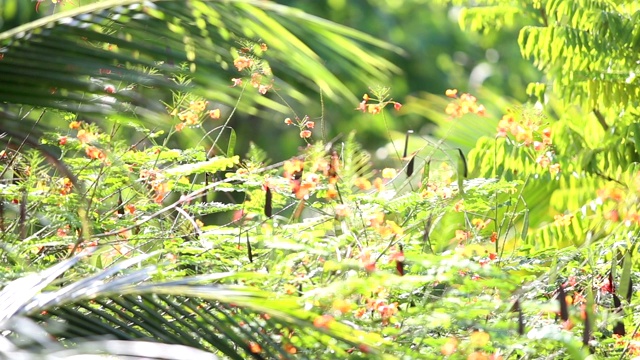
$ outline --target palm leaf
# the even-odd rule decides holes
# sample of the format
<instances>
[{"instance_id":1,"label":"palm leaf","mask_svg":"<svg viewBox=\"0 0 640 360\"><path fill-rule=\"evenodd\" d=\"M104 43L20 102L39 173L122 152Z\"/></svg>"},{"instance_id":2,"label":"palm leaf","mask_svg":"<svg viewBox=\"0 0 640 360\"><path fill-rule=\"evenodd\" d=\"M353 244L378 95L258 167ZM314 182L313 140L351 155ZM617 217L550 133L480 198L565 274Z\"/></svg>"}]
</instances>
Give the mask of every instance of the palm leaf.
<instances>
[{"instance_id":1,"label":"palm leaf","mask_svg":"<svg viewBox=\"0 0 640 360\"><path fill-rule=\"evenodd\" d=\"M317 315L302 308L297 299L288 297L274 298L272 294L248 288L210 283L233 276L229 274L220 274L162 282L153 282L148 279L158 270L154 267L144 267L124 273L126 269L154 255L148 254L127 260L99 273L52 291L41 291L63 272L68 270L81 259L76 257L62 262L50 269L12 282L0 294L4 310L2 328L13 329L12 341L17 342L27 336L10 325L24 315L47 326L41 327L68 346L92 339L114 339L122 341L143 341L160 342L164 345L179 345L220 354L233 359L291 358L286 346L295 346L298 355L308 355L326 351L325 355L345 357L348 349L365 345L370 352L376 354L373 342L380 340L336 321L327 327L314 327L313 322ZM299 343L292 344L289 339L294 333ZM19 286L23 291L14 291Z\"/></svg>"},{"instance_id":2,"label":"palm leaf","mask_svg":"<svg viewBox=\"0 0 640 360\"><path fill-rule=\"evenodd\" d=\"M339 101L353 96L342 80L323 64L323 58L329 56L345 74L348 69L352 79L367 81L382 81L388 73L399 70L391 63L360 49L359 43L365 43L390 50L400 51L363 33L312 16L292 8L263 1L175 1L110 0L84 6L23 25L0 34L0 45L3 57L0 63L0 102L50 108L85 114L110 114L114 117L141 118L166 114L166 110L157 97L149 97L150 89L177 89L171 77L177 74L188 74L193 77L192 90L220 103L234 105L242 90L229 87L231 78L241 75L233 68L233 50L242 39L260 39L271 47L264 56L277 76L297 80L313 90L319 89L331 99ZM286 108L269 98L252 93L251 97L258 105L281 110ZM107 94L104 87L108 84L123 86L115 93ZM255 106L241 104L247 111L255 113ZM123 88L128 84L138 84L134 87Z\"/></svg>"}]
</instances>

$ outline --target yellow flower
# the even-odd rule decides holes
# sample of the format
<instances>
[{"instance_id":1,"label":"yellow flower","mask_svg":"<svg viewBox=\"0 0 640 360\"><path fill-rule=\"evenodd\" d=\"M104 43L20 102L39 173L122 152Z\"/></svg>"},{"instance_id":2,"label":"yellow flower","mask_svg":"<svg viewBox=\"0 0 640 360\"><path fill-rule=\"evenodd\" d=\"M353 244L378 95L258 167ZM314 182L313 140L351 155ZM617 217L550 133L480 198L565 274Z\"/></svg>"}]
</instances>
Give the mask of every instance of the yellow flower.
<instances>
[{"instance_id":1,"label":"yellow flower","mask_svg":"<svg viewBox=\"0 0 640 360\"><path fill-rule=\"evenodd\" d=\"M491 336L487 333L482 331L474 331L470 336L470 340L471 344L475 347L482 347L486 345L489 341Z\"/></svg>"},{"instance_id":2,"label":"yellow flower","mask_svg":"<svg viewBox=\"0 0 640 360\"><path fill-rule=\"evenodd\" d=\"M219 119L221 115L221 113L220 109L209 110L209 116L213 119Z\"/></svg>"},{"instance_id":3,"label":"yellow flower","mask_svg":"<svg viewBox=\"0 0 640 360\"><path fill-rule=\"evenodd\" d=\"M396 170L392 168L386 168L382 170L382 178L386 179L390 179L394 178L397 174Z\"/></svg>"}]
</instances>

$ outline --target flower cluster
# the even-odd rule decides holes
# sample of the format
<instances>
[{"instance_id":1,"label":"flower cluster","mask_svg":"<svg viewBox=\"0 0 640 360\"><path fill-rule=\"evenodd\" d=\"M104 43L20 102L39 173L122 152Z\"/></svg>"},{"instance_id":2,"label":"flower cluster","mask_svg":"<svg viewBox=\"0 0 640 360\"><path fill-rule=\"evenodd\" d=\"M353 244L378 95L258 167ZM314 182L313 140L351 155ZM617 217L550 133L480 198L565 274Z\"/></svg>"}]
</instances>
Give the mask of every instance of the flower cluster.
<instances>
[{"instance_id":1,"label":"flower cluster","mask_svg":"<svg viewBox=\"0 0 640 360\"><path fill-rule=\"evenodd\" d=\"M67 179L66 177L61 179L61 185L60 194L62 195L66 195L70 194L73 187L73 185L72 181L68 178Z\"/></svg>"},{"instance_id":2,"label":"flower cluster","mask_svg":"<svg viewBox=\"0 0 640 360\"><path fill-rule=\"evenodd\" d=\"M315 122L310 120L309 116L305 115L301 120L297 115L293 120L290 118L286 118L283 122L287 125L295 125L299 128L300 132L299 134L301 138L306 139L311 137L312 133L311 129L315 129Z\"/></svg>"},{"instance_id":3,"label":"flower cluster","mask_svg":"<svg viewBox=\"0 0 640 360\"><path fill-rule=\"evenodd\" d=\"M477 98L467 93L464 93L458 96L458 89L448 89L445 93L447 97L454 99L454 101L450 102L445 109L445 113L452 118L459 118L469 113L476 114L480 116L486 116L486 110L484 106L477 103Z\"/></svg>"},{"instance_id":4,"label":"flower cluster","mask_svg":"<svg viewBox=\"0 0 640 360\"><path fill-rule=\"evenodd\" d=\"M552 144L551 133L551 129L548 127L541 129L541 121L539 115L530 116L524 112L520 117L513 110L509 110L498 123L497 132L497 137L505 137L509 135L514 136L516 141L526 146L533 146L536 151L544 151Z\"/></svg>"},{"instance_id":5,"label":"flower cluster","mask_svg":"<svg viewBox=\"0 0 640 360\"><path fill-rule=\"evenodd\" d=\"M553 162L555 156L552 147L552 130L548 127L543 128L541 118L539 114L534 114L524 111L520 114L516 114L513 110L509 110L498 123L497 132L497 137L506 137L510 135L514 137L515 141L526 147L532 147L535 152L539 154L536 158L535 162L544 169L548 169L552 176L557 175L561 170L560 164Z\"/></svg>"},{"instance_id":6,"label":"flower cluster","mask_svg":"<svg viewBox=\"0 0 640 360\"><path fill-rule=\"evenodd\" d=\"M366 225L370 227L377 232L380 236L384 237L392 235L395 236L402 236L404 232L401 226L394 221L384 219L385 216L383 212L377 212L372 214L365 218Z\"/></svg>"},{"instance_id":7,"label":"flower cluster","mask_svg":"<svg viewBox=\"0 0 640 360\"><path fill-rule=\"evenodd\" d=\"M287 160L283 165L283 171L284 169L283 177L289 181L291 192L299 199L303 199L307 198L310 192L314 190L320 181L320 176L313 172L304 173L304 161L300 159Z\"/></svg>"},{"instance_id":8,"label":"flower cluster","mask_svg":"<svg viewBox=\"0 0 640 360\"><path fill-rule=\"evenodd\" d=\"M389 294L387 290L381 287L375 290L370 298L366 298L364 306L354 310L354 316L358 318L362 318L369 314L372 316L379 316L383 325L389 325L390 321L394 315L398 313L398 302L391 302L388 300Z\"/></svg>"},{"instance_id":9,"label":"flower cluster","mask_svg":"<svg viewBox=\"0 0 640 360\"><path fill-rule=\"evenodd\" d=\"M155 193L154 199L154 203L161 204L164 198L169 191L169 185L165 180L163 174L159 170L155 169L148 170L146 169L141 169L139 179L143 182L149 185Z\"/></svg>"},{"instance_id":10,"label":"flower cluster","mask_svg":"<svg viewBox=\"0 0 640 360\"><path fill-rule=\"evenodd\" d=\"M482 331L473 331L466 340L462 341L458 340L458 338L454 337L449 338L441 347L441 354L448 357L458 353L459 354L464 354L469 353L466 357L467 360L500 360L504 358L500 355L500 351L498 350L493 353L488 353L478 349L487 346L491 341L491 337L489 333Z\"/></svg>"},{"instance_id":11,"label":"flower cluster","mask_svg":"<svg viewBox=\"0 0 640 360\"><path fill-rule=\"evenodd\" d=\"M107 155L105 151L95 146L90 144L100 140L100 135L95 127L82 121L73 121L69 124L69 128L73 130L77 130L76 138L84 149L87 157L93 160L99 160L107 166L111 164L107 157ZM69 138L66 136L62 136L57 139L60 146L64 146L68 144Z\"/></svg>"},{"instance_id":12,"label":"flower cluster","mask_svg":"<svg viewBox=\"0 0 640 360\"><path fill-rule=\"evenodd\" d=\"M85 149L86 155L91 159L97 159L102 161L106 164L108 165L109 161L107 160L106 153L102 150L94 146L87 146Z\"/></svg>"},{"instance_id":13,"label":"flower cluster","mask_svg":"<svg viewBox=\"0 0 640 360\"><path fill-rule=\"evenodd\" d=\"M395 110L398 111L402 108L402 104L389 98L389 88L385 87L381 87L379 88L370 88L372 96L366 93L363 95L362 100L356 109L356 110L360 111L374 115L382 113L382 111L387 105L392 104Z\"/></svg>"},{"instance_id":14,"label":"flower cluster","mask_svg":"<svg viewBox=\"0 0 640 360\"><path fill-rule=\"evenodd\" d=\"M452 198L454 194L454 190L449 186L439 186L433 182L428 182L424 188L421 192L421 197L426 199L431 197L437 196L443 199L448 199ZM464 203L461 198L454 206L454 211L459 212L464 211Z\"/></svg>"},{"instance_id":15,"label":"flower cluster","mask_svg":"<svg viewBox=\"0 0 640 360\"><path fill-rule=\"evenodd\" d=\"M210 102L200 99L201 100L191 101L188 107L184 108L177 107L171 111L171 116L177 116L180 121L175 127L176 131L182 131L187 126L198 126L203 122L205 118L219 119L221 115L220 108L212 109L207 111L207 108Z\"/></svg>"},{"instance_id":16,"label":"flower cluster","mask_svg":"<svg viewBox=\"0 0 640 360\"><path fill-rule=\"evenodd\" d=\"M596 193L597 197L596 202L599 205L603 205L604 209L604 218L613 222L618 222L622 220L625 226L640 226L640 216L634 203L633 189L625 190L618 187L608 186L597 190ZM640 178L640 172L636 179L632 179L635 181Z\"/></svg>"},{"instance_id":17,"label":"flower cluster","mask_svg":"<svg viewBox=\"0 0 640 360\"><path fill-rule=\"evenodd\" d=\"M627 340L623 336L615 334L613 336L615 343L616 347L623 348L627 348L627 352L629 356L640 356L640 332L634 332L632 339Z\"/></svg>"},{"instance_id":18,"label":"flower cluster","mask_svg":"<svg viewBox=\"0 0 640 360\"><path fill-rule=\"evenodd\" d=\"M257 89L260 94L265 95L273 86L274 79L270 78L272 74L271 69L266 62L258 57L256 53L263 53L268 50L268 46L264 43L259 44L246 40L242 43L237 57L234 61L234 67L240 72L247 71L250 75L250 82L251 86ZM232 87L240 86L243 82L243 78L232 78Z\"/></svg>"},{"instance_id":19,"label":"flower cluster","mask_svg":"<svg viewBox=\"0 0 640 360\"><path fill-rule=\"evenodd\" d=\"M572 214L568 214L564 215L559 214L554 216L554 224L558 226L568 226L571 224L574 217Z\"/></svg>"}]
</instances>

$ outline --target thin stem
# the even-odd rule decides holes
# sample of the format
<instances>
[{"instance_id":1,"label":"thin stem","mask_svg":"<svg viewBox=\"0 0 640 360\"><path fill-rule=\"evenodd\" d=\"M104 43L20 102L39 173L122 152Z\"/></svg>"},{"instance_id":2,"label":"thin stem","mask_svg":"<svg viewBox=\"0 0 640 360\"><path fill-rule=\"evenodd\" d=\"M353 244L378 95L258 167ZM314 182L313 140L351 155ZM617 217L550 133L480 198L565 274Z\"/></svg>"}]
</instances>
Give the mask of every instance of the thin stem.
<instances>
[{"instance_id":1,"label":"thin stem","mask_svg":"<svg viewBox=\"0 0 640 360\"><path fill-rule=\"evenodd\" d=\"M596 108L595 109L594 107L593 112L601 126L602 126L603 130L607 131L609 128L608 124L607 124L605 119L601 112Z\"/></svg>"}]
</instances>

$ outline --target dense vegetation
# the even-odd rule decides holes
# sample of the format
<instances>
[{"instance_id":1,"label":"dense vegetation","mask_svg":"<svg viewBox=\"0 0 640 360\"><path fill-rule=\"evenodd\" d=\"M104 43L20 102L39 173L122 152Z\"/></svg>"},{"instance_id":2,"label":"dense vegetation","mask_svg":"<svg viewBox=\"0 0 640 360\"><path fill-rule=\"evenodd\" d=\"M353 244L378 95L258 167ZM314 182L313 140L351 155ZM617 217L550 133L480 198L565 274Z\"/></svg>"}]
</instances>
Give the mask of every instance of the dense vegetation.
<instances>
[{"instance_id":1,"label":"dense vegetation","mask_svg":"<svg viewBox=\"0 0 640 360\"><path fill-rule=\"evenodd\" d=\"M0 227L2 231L0 311L2 357L58 358L79 354L110 354L115 357L172 359L201 358L382 358L387 359L627 358L640 356L637 243L640 232L640 110L637 75L640 50L639 6L635 2L579 0L442 2L398 1L395 7L384 1L350 2L234 1L99 1L86 5L62 1L26 3L16 0L3 3L4 32L0 33ZM424 10L440 12L428 24L443 31L426 43L455 34L463 55L430 54L437 66L412 61L422 44L392 24L414 25ZM456 14L466 35L453 27L445 14ZM517 44L522 57L501 62L498 55L512 54ZM439 77L440 85L423 83Z\"/></svg>"}]
</instances>

